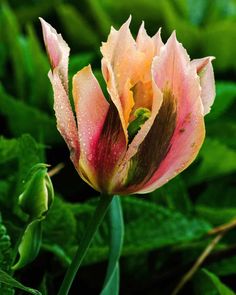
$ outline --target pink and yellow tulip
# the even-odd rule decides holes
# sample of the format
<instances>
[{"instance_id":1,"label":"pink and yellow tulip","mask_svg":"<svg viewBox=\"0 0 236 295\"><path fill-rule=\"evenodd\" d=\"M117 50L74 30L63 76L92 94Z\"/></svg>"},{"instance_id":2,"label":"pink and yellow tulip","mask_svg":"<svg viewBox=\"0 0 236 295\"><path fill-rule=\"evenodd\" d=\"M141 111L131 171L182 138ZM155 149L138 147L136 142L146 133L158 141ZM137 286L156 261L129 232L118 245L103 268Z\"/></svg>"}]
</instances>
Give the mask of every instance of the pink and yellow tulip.
<instances>
[{"instance_id":1,"label":"pink and yellow tulip","mask_svg":"<svg viewBox=\"0 0 236 295\"><path fill-rule=\"evenodd\" d=\"M209 112L215 96L214 76L211 62L213 58L209 57L191 61L184 47L177 40L174 31L165 44L161 41L160 29L152 39L147 34L142 23L135 41L129 30L130 18L118 31L112 28L107 41L101 45L102 59L102 72L107 86L108 98L106 99L93 73L90 65L77 72L73 78L73 97L76 116L76 121L68 97L68 69L69 47L60 34L41 18L44 40L51 65L51 70L49 74L54 93L54 107L56 115L58 129L65 140L71 152L71 159L80 176L96 190L110 194L146 193L154 190L163 185L191 164L197 155L205 137L204 115Z\"/></svg>"}]
</instances>

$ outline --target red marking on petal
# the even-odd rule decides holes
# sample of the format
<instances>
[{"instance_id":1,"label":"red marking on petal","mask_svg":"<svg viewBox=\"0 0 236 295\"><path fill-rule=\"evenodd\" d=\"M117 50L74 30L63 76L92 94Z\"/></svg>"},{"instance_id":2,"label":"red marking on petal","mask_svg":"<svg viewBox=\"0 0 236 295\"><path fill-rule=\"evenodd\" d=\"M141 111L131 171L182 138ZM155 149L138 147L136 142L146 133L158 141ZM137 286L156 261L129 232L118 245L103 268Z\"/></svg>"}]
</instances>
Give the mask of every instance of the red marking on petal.
<instances>
[{"instance_id":1,"label":"red marking on petal","mask_svg":"<svg viewBox=\"0 0 236 295\"><path fill-rule=\"evenodd\" d=\"M118 164L126 149L126 143L124 134L118 112L114 105L107 102L97 81L91 70L91 66L87 66L77 73L73 79L73 94L77 118L80 147L81 147L81 152L78 170L85 181L99 191L108 192L112 181L113 175Z\"/></svg>"}]
</instances>

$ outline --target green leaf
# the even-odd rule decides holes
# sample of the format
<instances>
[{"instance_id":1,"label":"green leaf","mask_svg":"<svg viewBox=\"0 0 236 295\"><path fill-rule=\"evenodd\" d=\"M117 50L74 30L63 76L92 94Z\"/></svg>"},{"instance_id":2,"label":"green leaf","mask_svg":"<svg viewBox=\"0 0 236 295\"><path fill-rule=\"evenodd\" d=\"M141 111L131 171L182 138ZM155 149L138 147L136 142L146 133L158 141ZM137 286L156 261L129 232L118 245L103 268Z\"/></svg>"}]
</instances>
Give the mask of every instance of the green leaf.
<instances>
[{"instance_id":1,"label":"green leaf","mask_svg":"<svg viewBox=\"0 0 236 295\"><path fill-rule=\"evenodd\" d=\"M0 137L0 163L1 165L5 163L9 162L17 158L20 162L20 166L21 172L25 176L29 169L30 168L41 160L43 160L43 159L42 155L40 158L42 146L36 143L36 141L30 135L26 134L25 134L20 137L21 138L13 139L7 139L3 137Z\"/></svg>"},{"instance_id":2,"label":"green leaf","mask_svg":"<svg viewBox=\"0 0 236 295\"><path fill-rule=\"evenodd\" d=\"M0 114L6 117L10 130L14 136L19 136L23 133L29 133L36 138L39 142L46 142L47 144L56 143L60 142L61 138L60 138L56 129L55 118L51 117L45 113L35 108L30 106L23 102L13 98L5 92L4 88L0 84Z\"/></svg>"},{"instance_id":3,"label":"green leaf","mask_svg":"<svg viewBox=\"0 0 236 295\"><path fill-rule=\"evenodd\" d=\"M202 30L201 35L201 39L202 37L201 43L204 44L203 51L203 56L211 55L216 57L216 61L215 59L214 66L215 70L220 70L222 71L236 68L236 61L234 57L235 53L234 46L232 46L232 41L235 35L236 35L236 31L235 20L225 19L223 18L218 21L210 24ZM225 46L218 46L219 42Z\"/></svg>"},{"instance_id":4,"label":"green leaf","mask_svg":"<svg viewBox=\"0 0 236 295\"><path fill-rule=\"evenodd\" d=\"M205 295L235 295L235 294L231 289L221 282L219 278L214 274L205 269L202 269L195 278L194 281L194 290L196 295L200 295L198 294Z\"/></svg>"},{"instance_id":5,"label":"green leaf","mask_svg":"<svg viewBox=\"0 0 236 295\"><path fill-rule=\"evenodd\" d=\"M119 264L118 262L115 266L114 271L111 273L109 281L103 289L101 293L99 294L106 295L104 294L108 295L112 294L117 295L119 294L120 284L120 269Z\"/></svg>"},{"instance_id":6,"label":"green leaf","mask_svg":"<svg viewBox=\"0 0 236 295\"><path fill-rule=\"evenodd\" d=\"M11 187L11 177L7 178L9 179L4 180L0 180L0 202L4 202L8 195L8 193Z\"/></svg>"},{"instance_id":7,"label":"green leaf","mask_svg":"<svg viewBox=\"0 0 236 295\"><path fill-rule=\"evenodd\" d=\"M18 248L19 255L19 259L18 260L14 266L12 266L12 269L15 270L22 268L26 265L32 262L37 256L39 252L41 244L42 237L41 222L39 219L37 219L29 223L24 232L23 236L22 236L20 244Z\"/></svg>"},{"instance_id":8,"label":"green leaf","mask_svg":"<svg viewBox=\"0 0 236 295\"><path fill-rule=\"evenodd\" d=\"M9 271L9 265L11 262L11 241L9 236L7 233L6 227L3 225L2 220L1 213L0 216L0 269L7 271Z\"/></svg>"},{"instance_id":9,"label":"green leaf","mask_svg":"<svg viewBox=\"0 0 236 295\"><path fill-rule=\"evenodd\" d=\"M206 22L209 23L213 24L218 22L222 20L223 19L235 19L236 13L236 9L235 0L229 0L224 3L221 1L217 1L211 2L213 1L206 1L210 3L209 8L206 12Z\"/></svg>"},{"instance_id":10,"label":"green leaf","mask_svg":"<svg viewBox=\"0 0 236 295\"><path fill-rule=\"evenodd\" d=\"M208 11L209 5L209 1L203 0L193 1L195 0L188 0L183 2L187 2L188 12L189 18L192 24L199 25L202 23L206 14L206 13L210 13Z\"/></svg>"},{"instance_id":11,"label":"green leaf","mask_svg":"<svg viewBox=\"0 0 236 295\"><path fill-rule=\"evenodd\" d=\"M168 33L169 34L170 34L175 30L176 30L178 38L184 45L189 50L190 50L197 47L200 41L199 41L201 36L200 31L197 26L196 26L192 24L185 18L180 14L178 13L177 12L175 5L173 5L173 1L172 1L166 0L168 1L160 1L162 5L162 12L164 15L164 22L165 22Z\"/></svg>"},{"instance_id":12,"label":"green leaf","mask_svg":"<svg viewBox=\"0 0 236 295\"><path fill-rule=\"evenodd\" d=\"M2 221L1 214L0 215L0 270L8 272L10 271L10 266L12 259L12 254L11 241L9 236L7 233L6 227L4 226ZM0 275L0 294L9 295L14 295L14 291L11 287L1 283L1 273Z\"/></svg>"},{"instance_id":13,"label":"green leaf","mask_svg":"<svg viewBox=\"0 0 236 295\"><path fill-rule=\"evenodd\" d=\"M209 270L214 273L218 276L224 276L235 275L236 273L236 267L235 269L236 261L236 256L231 256L233 257L223 259L210 264L208 267Z\"/></svg>"},{"instance_id":14,"label":"green leaf","mask_svg":"<svg viewBox=\"0 0 236 295\"><path fill-rule=\"evenodd\" d=\"M22 192L26 176L30 168L34 165L44 160L44 155L42 155L42 146L37 143L30 135L23 135L19 138L15 139L6 139L0 136L0 163L1 167L0 171L0 175L3 184L5 181L5 187L7 190L5 193L7 197L4 199L2 195L3 205L12 209L16 209L16 199L19 195Z\"/></svg>"},{"instance_id":15,"label":"green leaf","mask_svg":"<svg viewBox=\"0 0 236 295\"><path fill-rule=\"evenodd\" d=\"M91 49L91 46L97 47L99 43L96 33L95 33L93 28L91 28L89 24L80 12L76 8L69 4L62 4L57 7L57 11L60 21L63 25L65 29L67 35L70 40L70 44L71 44L78 47L79 44L80 47L87 47ZM78 36L84 36L79 38L78 37ZM76 30L74 29L77 28Z\"/></svg>"},{"instance_id":16,"label":"green leaf","mask_svg":"<svg viewBox=\"0 0 236 295\"><path fill-rule=\"evenodd\" d=\"M125 232L124 243L122 255L133 255L143 253L151 250L164 248L170 246L175 246L179 244L186 243L197 240L206 234L212 227L205 221L199 218L185 216L179 212L173 211L144 200L133 197L126 196L121 198L124 216ZM106 259L109 250L107 246L109 238L109 227L108 223L104 222L97 233L93 242L85 258L84 264L91 264ZM85 221L89 219L94 209L94 204L77 204L75 205L71 205L71 209L74 213L78 221L78 237L81 236L85 229ZM72 256L75 252L76 246L72 246L70 255Z\"/></svg>"},{"instance_id":17,"label":"green leaf","mask_svg":"<svg viewBox=\"0 0 236 295\"><path fill-rule=\"evenodd\" d=\"M216 139L206 138L202 148L199 155L200 163L195 172L189 175L188 182L190 184L197 184L203 181L207 181L233 172L236 171L236 152L217 140Z\"/></svg>"},{"instance_id":18,"label":"green leaf","mask_svg":"<svg viewBox=\"0 0 236 295\"><path fill-rule=\"evenodd\" d=\"M48 60L46 54L42 50L40 46L39 42L35 33L32 26L28 25L27 30L28 35L27 38L27 48L28 46L27 58L29 65L30 69L29 74L29 79L28 83L29 87L29 92L30 94L28 99L27 97L27 102L34 107L38 107L45 111L52 110L53 101L50 89L50 83L47 74L49 70L49 65Z\"/></svg>"},{"instance_id":19,"label":"green leaf","mask_svg":"<svg viewBox=\"0 0 236 295\"><path fill-rule=\"evenodd\" d=\"M15 158L19 151L18 148L18 143L17 139L5 139L4 137L0 137L0 164L2 164L10 161Z\"/></svg>"},{"instance_id":20,"label":"green leaf","mask_svg":"<svg viewBox=\"0 0 236 295\"><path fill-rule=\"evenodd\" d=\"M151 199L158 204L162 205L169 208L171 210L178 211L182 213L187 214L191 212L193 208L189 197L188 194L186 186L181 176L177 176L170 181L166 184L163 187L159 188L151 193L150 194Z\"/></svg>"},{"instance_id":21,"label":"green leaf","mask_svg":"<svg viewBox=\"0 0 236 295\"><path fill-rule=\"evenodd\" d=\"M34 21L38 19L39 15L47 15L51 12L50 11L54 10L57 5L62 1L58 0L54 0L50 1L45 0L41 0L40 2L29 1L25 1L24 4L26 5L21 5L24 3L20 2L14 1L14 5L15 9L14 10L16 13L18 20L19 18L20 23L27 24Z\"/></svg>"},{"instance_id":22,"label":"green leaf","mask_svg":"<svg viewBox=\"0 0 236 295\"><path fill-rule=\"evenodd\" d=\"M223 116L219 119L211 121L207 123L207 133L209 137L218 139L221 142L228 146L229 148L236 149L236 144L235 137L231 135L236 134L236 123L234 118L230 118L230 116L229 112Z\"/></svg>"},{"instance_id":23,"label":"green leaf","mask_svg":"<svg viewBox=\"0 0 236 295\"><path fill-rule=\"evenodd\" d=\"M216 97L214 103L214 104L210 113L207 117L207 121L213 121L227 111L227 110L232 104L235 101L236 97L236 83L231 82L227 81L221 82L218 81L216 84Z\"/></svg>"},{"instance_id":24,"label":"green leaf","mask_svg":"<svg viewBox=\"0 0 236 295\"><path fill-rule=\"evenodd\" d=\"M12 287L20 289L28 293L35 295L42 295L39 291L25 286L16 280L5 272L1 270L0 271L0 282L4 284L8 285Z\"/></svg>"},{"instance_id":25,"label":"green leaf","mask_svg":"<svg viewBox=\"0 0 236 295\"><path fill-rule=\"evenodd\" d=\"M19 193L22 191L25 181L30 169L35 165L43 161L44 160L44 156L42 153L42 146L37 143L34 139L34 138L27 134L23 134L18 140L18 144L19 148L17 157L18 159L18 185L17 189L18 189L17 193Z\"/></svg>"},{"instance_id":26,"label":"green leaf","mask_svg":"<svg viewBox=\"0 0 236 295\"><path fill-rule=\"evenodd\" d=\"M44 160L44 156L42 154L42 146L39 145L34 139L34 138L27 134L23 134L20 138L17 139L18 147L18 149L14 154L16 158L17 165L17 169L15 172L16 180L16 184L14 190L14 197L18 198L19 195L22 191L25 184L26 177L28 174L30 169L36 164Z\"/></svg>"},{"instance_id":27,"label":"green leaf","mask_svg":"<svg viewBox=\"0 0 236 295\"><path fill-rule=\"evenodd\" d=\"M6 45L2 42L0 45L0 78L2 79L4 76L5 71L6 67L7 57L7 52L8 54L6 47L3 45ZM0 39L1 41L1 37Z\"/></svg>"},{"instance_id":28,"label":"green leaf","mask_svg":"<svg viewBox=\"0 0 236 295\"><path fill-rule=\"evenodd\" d=\"M220 181L212 181L206 188L198 197L196 203L195 209L201 217L208 220L215 225L219 225L231 221L236 215L236 201L235 197L236 193L236 188L232 184L230 179L226 178L225 180ZM227 187L227 190L224 188Z\"/></svg>"},{"instance_id":29,"label":"green leaf","mask_svg":"<svg viewBox=\"0 0 236 295\"><path fill-rule=\"evenodd\" d=\"M124 254L139 253L149 250L156 249L178 244L196 240L207 233L211 227L208 223L201 219L192 217L188 217L178 212L167 209L142 200L129 197L127 197L122 201L124 215L124 219L126 226L126 232L124 246Z\"/></svg>"},{"instance_id":30,"label":"green leaf","mask_svg":"<svg viewBox=\"0 0 236 295\"><path fill-rule=\"evenodd\" d=\"M63 201L60 197L55 197L54 202L46 218L43 222L43 244L47 246L52 245L56 245L64 250L68 250L68 247L76 243L75 238L78 234L77 233L77 226L75 217L67 202ZM80 220L77 224L81 223L86 222L86 220Z\"/></svg>"},{"instance_id":31,"label":"green leaf","mask_svg":"<svg viewBox=\"0 0 236 295\"><path fill-rule=\"evenodd\" d=\"M108 35L112 21L110 18L109 14L105 12L105 11L101 4L101 1L95 0L89 0L88 2L90 10L94 17L94 19L103 36L105 37Z\"/></svg>"},{"instance_id":32,"label":"green leaf","mask_svg":"<svg viewBox=\"0 0 236 295\"><path fill-rule=\"evenodd\" d=\"M5 3L0 6L0 24L1 30L0 32L4 42L9 52L10 58L14 72L15 80L16 93L21 99L25 97L26 84L25 83L25 75L24 71L25 67L23 54L23 50L20 37L20 30L19 25L15 16L11 10Z\"/></svg>"},{"instance_id":33,"label":"green leaf","mask_svg":"<svg viewBox=\"0 0 236 295\"><path fill-rule=\"evenodd\" d=\"M221 208L210 207L205 205L199 204L200 205L196 205L195 209L197 213L200 217L214 225L220 225L228 222L235 218L236 214L236 208L225 208L219 209Z\"/></svg>"},{"instance_id":34,"label":"green leaf","mask_svg":"<svg viewBox=\"0 0 236 295\"><path fill-rule=\"evenodd\" d=\"M112 294L117 295L119 294L119 258L122 250L124 234L124 224L123 220L122 209L119 196L114 196L114 199L113 199L109 209L109 218L110 240L109 259L107 271L106 276L101 295L108 295Z\"/></svg>"}]
</instances>

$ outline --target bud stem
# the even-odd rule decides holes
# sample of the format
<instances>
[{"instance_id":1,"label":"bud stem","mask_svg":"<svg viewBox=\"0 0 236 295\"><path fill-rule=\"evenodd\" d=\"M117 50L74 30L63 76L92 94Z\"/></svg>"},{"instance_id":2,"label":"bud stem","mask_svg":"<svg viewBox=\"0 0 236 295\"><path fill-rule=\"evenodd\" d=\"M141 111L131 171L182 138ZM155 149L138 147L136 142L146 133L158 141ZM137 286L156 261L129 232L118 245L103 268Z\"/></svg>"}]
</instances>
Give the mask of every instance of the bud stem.
<instances>
[{"instance_id":1,"label":"bud stem","mask_svg":"<svg viewBox=\"0 0 236 295\"><path fill-rule=\"evenodd\" d=\"M75 276L85 256L94 237L100 225L103 220L106 213L110 205L113 198L113 196L107 195L101 195L100 199L95 211L86 231L85 232L81 240L81 242L71 264L68 269L58 293L58 295L66 295L68 294L72 284Z\"/></svg>"}]
</instances>

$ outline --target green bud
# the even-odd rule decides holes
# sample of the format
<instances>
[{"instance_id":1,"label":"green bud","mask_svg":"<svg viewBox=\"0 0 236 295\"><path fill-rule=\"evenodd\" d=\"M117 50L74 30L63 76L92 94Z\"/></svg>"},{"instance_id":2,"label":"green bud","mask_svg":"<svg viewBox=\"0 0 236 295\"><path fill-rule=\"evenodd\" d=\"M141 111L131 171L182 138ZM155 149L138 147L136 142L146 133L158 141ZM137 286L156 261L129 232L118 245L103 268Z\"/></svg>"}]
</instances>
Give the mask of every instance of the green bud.
<instances>
[{"instance_id":1,"label":"green bud","mask_svg":"<svg viewBox=\"0 0 236 295\"><path fill-rule=\"evenodd\" d=\"M52 184L50 179L47 173L47 165L43 164L36 164L31 170L28 179L26 183L24 192L19 196L19 204L23 211L29 215L29 223L26 228L22 236L18 249L19 254L19 258L16 264L11 268L15 270L23 267L34 260L38 254L41 245L42 233L42 221L46 216L52 204L54 197L54 193Z\"/></svg>"},{"instance_id":2,"label":"green bud","mask_svg":"<svg viewBox=\"0 0 236 295\"><path fill-rule=\"evenodd\" d=\"M31 219L39 218L43 218L47 213L53 201L54 195L53 187L50 179L47 173L47 169L45 164L38 164L32 168L29 179L26 185L25 190L19 197L19 204L23 211L29 215Z\"/></svg>"}]
</instances>

